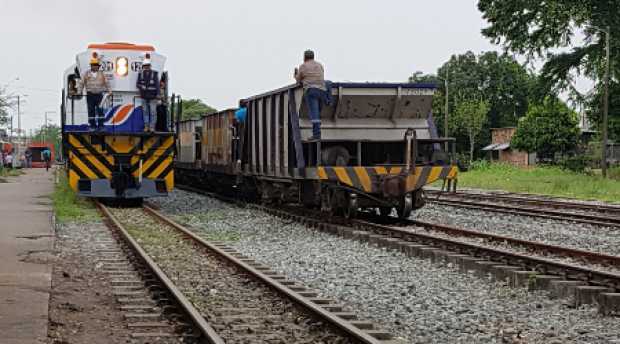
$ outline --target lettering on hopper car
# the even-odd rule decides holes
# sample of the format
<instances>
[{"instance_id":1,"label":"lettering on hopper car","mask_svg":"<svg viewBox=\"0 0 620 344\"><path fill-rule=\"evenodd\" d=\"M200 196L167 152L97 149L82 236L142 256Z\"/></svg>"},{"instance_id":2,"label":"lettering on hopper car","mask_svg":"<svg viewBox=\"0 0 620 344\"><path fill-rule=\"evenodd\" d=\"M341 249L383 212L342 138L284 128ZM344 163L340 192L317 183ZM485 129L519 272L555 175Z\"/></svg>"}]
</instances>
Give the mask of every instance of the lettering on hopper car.
<instances>
[{"instance_id":1,"label":"lettering on hopper car","mask_svg":"<svg viewBox=\"0 0 620 344\"><path fill-rule=\"evenodd\" d=\"M413 89L404 89L403 91L403 95L430 95L430 96L434 95L435 91L434 89L415 88Z\"/></svg>"}]
</instances>

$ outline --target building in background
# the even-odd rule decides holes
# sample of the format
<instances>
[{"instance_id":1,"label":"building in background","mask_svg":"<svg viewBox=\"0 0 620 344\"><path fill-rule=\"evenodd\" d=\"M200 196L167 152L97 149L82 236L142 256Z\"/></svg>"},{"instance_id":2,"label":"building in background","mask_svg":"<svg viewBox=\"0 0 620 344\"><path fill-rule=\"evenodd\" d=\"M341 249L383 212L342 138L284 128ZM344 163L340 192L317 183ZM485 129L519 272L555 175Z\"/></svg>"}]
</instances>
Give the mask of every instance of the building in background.
<instances>
[{"instance_id":1,"label":"building in background","mask_svg":"<svg viewBox=\"0 0 620 344\"><path fill-rule=\"evenodd\" d=\"M489 152L489 159L492 161L496 161L508 163L517 166L526 166L535 165L536 159L536 154L512 149L510 146L510 142L516 131L516 127L508 127L504 128L491 128L492 139L492 143L481 150Z\"/></svg>"}]
</instances>

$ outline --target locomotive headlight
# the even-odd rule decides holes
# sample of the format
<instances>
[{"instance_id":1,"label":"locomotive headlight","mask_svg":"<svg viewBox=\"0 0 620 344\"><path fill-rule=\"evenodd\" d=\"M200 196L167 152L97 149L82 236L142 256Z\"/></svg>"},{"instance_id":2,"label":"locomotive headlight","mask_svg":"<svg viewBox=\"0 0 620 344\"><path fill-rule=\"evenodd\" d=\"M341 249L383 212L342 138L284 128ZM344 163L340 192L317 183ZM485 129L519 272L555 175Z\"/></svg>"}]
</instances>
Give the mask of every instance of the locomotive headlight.
<instances>
[{"instance_id":1,"label":"locomotive headlight","mask_svg":"<svg viewBox=\"0 0 620 344\"><path fill-rule=\"evenodd\" d=\"M128 59L125 57L120 57L116 59L116 74L120 76L125 76L128 74L129 66Z\"/></svg>"}]
</instances>

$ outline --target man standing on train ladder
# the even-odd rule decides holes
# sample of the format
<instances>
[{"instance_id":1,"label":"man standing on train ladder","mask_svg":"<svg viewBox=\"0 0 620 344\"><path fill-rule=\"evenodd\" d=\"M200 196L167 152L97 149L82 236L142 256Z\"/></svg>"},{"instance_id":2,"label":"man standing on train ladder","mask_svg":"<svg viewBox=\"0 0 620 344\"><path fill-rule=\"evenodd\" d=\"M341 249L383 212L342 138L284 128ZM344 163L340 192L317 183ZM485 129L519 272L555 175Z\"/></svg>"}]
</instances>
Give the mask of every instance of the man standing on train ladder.
<instances>
[{"instance_id":1,"label":"man standing on train ladder","mask_svg":"<svg viewBox=\"0 0 620 344\"><path fill-rule=\"evenodd\" d=\"M136 87L139 89L142 100L142 106L144 122L144 131L154 131L155 127L157 110L156 109L157 104L156 104L155 100L159 95L160 86L158 72L151 70L151 63L150 58L146 57L142 64L142 70L139 74Z\"/></svg>"},{"instance_id":2,"label":"man standing on train ladder","mask_svg":"<svg viewBox=\"0 0 620 344\"><path fill-rule=\"evenodd\" d=\"M300 67L295 69L294 77L298 82L302 84L304 92L304 97L307 104L312 124L312 136L310 140L321 140L321 122L320 115L323 103L329 103L330 94L328 96L324 75L324 69L322 64L314 60L314 52L310 50L304 51L304 62Z\"/></svg>"}]
</instances>

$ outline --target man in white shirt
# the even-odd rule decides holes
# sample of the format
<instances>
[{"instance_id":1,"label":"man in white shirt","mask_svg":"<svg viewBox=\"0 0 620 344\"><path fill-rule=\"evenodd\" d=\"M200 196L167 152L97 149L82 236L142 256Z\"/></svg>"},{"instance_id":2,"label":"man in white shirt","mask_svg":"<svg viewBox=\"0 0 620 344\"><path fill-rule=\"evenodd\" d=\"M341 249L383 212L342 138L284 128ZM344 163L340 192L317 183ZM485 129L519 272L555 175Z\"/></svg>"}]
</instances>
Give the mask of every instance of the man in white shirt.
<instances>
[{"instance_id":1,"label":"man in white shirt","mask_svg":"<svg viewBox=\"0 0 620 344\"><path fill-rule=\"evenodd\" d=\"M302 84L304 91L304 95L313 127L311 140L321 140L321 123L320 114L323 103L327 103L328 97L324 76L324 68L321 63L314 60L314 52L310 50L304 51L304 62L300 67L295 69L294 76L297 82Z\"/></svg>"}]
</instances>

